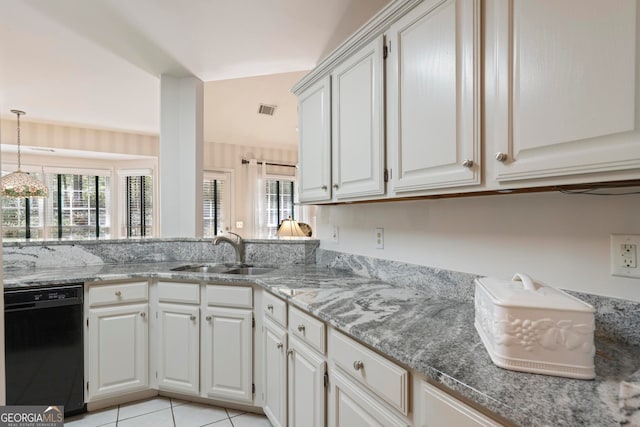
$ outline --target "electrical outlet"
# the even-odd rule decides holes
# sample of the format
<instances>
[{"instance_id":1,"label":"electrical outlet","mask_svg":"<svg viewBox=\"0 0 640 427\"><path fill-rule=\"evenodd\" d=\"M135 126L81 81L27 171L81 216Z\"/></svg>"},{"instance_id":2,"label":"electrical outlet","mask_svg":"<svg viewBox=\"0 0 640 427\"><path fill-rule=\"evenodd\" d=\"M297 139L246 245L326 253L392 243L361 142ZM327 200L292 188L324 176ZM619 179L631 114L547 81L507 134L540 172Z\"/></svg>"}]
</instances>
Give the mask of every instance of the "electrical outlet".
<instances>
[{"instance_id":1,"label":"electrical outlet","mask_svg":"<svg viewBox=\"0 0 640 427\"><path fill-rule=\"evenodd\" d=\"M640 246L640 235L611 235L611 274L617 276L625 277L640 278L640 271L637 258L638 254L638 246Z\"/></svg>"},{"instance_id":2,"label":"electrical outlet","mask_svg":"<svg viewBox=\"0 0 640 427\"><path fill-rule=\"evenodd\" d=\"M236 229L242 229L243 227L243 221L236 221Z\"/></svg>"},{"instance_id":3,"label":"electrical outlet","mask_svg":"<svg viewBox=\"0 0 640 427\"><path fill-rule=\"evenodd\" d=\"M339 230L338 226L334 226L333 229L331 237L333 243L339 243Z\"/></svg>"},{"instance_id":4,"label":"electrical outlet","mask_svg":"<svg viewBox=\"0 0 640 427\"><path fill-rule=\"evenodd\" d=\"M384 249L384 229L382 228L376 228L375 231L375 235L376 241L375 248L378 249Z\"/></svg>"}]
</instances>

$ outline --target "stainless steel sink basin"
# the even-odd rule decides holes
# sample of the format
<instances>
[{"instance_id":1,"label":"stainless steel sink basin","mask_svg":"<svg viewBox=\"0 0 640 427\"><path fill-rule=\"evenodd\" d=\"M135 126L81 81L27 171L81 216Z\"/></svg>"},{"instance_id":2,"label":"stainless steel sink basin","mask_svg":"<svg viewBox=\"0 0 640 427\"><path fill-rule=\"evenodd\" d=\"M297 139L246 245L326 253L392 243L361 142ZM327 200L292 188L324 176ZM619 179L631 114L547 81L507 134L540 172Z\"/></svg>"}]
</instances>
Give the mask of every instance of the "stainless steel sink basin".
<instances>
[{"instance_id":1,"label":"stainless steel sink basin","mask_svg":"<svg viewBox=\"0 0 640 427\"><path fill-rule=\"evenodd\" d=\"M272 268L241 266L230 264L200 264L194 265L192 264L176 267L170 270L175 271L194 272L203 273L227 274L242 275L257 275L266 273L273 270Z\"/></svg>"},{"instance_id":2,"label":"stainless steel sink basin","mask_svg":"<svg viewBox=\"0 0 640 427\"><path fill-rule=\"evenodd\" d=\"M224 274L250 275L257 275L264 274L273 270L273 268L255 267L243 267L239 268L232 269L223 273Z\"/></svg>"}]
</instances>

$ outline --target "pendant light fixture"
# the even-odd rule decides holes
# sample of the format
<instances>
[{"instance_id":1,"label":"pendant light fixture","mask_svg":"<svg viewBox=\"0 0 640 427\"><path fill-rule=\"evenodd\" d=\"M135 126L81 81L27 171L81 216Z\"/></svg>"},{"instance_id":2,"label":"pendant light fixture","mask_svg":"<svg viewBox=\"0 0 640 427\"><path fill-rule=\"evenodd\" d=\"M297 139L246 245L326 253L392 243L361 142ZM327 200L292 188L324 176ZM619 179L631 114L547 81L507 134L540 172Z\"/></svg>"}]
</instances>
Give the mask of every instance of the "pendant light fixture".
<instances>
[{"instance_id":1,"label":"pendant light fixture","mask_svg":"<svg viewBox=\"0 0 640 427\"><path fill-rule=\"evenodd\" d=\"M25 111L15 110L10 111L17 115L17 149L18 167L17 171L11 173L1 178L1 192L3 197L20 198L44 198L48 197L48 188L43 182L25 172L21 171L20 130L20 116L25 114Z\"/></svg>"}]
</instances>

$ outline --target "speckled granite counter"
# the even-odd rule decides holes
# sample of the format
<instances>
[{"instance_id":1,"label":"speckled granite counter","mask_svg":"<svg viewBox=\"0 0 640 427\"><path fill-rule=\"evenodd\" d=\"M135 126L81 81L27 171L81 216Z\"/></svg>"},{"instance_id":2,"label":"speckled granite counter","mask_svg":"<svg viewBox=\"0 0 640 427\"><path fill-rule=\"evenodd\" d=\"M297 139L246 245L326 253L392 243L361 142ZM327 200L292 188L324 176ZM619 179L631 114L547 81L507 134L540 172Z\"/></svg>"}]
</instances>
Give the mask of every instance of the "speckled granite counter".
<instances>
[{"instance_id":1,"label":"speckled granite counter","mask_svg":"<svg viewBox=\"0 0 640 427\"><path fill-rule=\"evenodd\" d=\"M184 264L178 261L137 264L99 265L60 269L28 269L20 271L5 271L5 288L89 281L128 279L143 277L255 283L286 299L403 364L448 387L484 407L518 424L525 426L561 425L608 426L634 423L638 416L640 393L640 346L630 344L601 333L596 334L596 377L594 381L576 380L508 371L493 365L474 328L474 308L472 303L434 296L425 290L399 286L340 270L323 268L316 265L291 265L260 276L248 277L197 273L171 272L171 268Z\"/></svg>"}]
</instances>

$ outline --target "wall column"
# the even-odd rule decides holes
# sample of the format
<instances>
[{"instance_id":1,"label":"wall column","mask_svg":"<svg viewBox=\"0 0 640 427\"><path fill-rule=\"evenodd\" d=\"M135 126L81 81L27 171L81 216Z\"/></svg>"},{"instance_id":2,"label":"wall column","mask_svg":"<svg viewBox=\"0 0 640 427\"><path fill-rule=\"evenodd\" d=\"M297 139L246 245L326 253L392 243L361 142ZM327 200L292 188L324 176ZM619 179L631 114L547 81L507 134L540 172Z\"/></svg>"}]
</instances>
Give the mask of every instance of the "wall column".
<instances>
[{"instance_id":1,"label":"wall column","mask_svg":"<svg viewBox=\"0 0 640 427\"><path fill-rule=\"evenodd\" d=\"M159 175L160 215L160 237L200 237L202 233L202 207L203 149L203 82L196 77L186 77L180 78L162 74L160 82L161 86L160 160Z\"/></svg>"}]
</instances>

